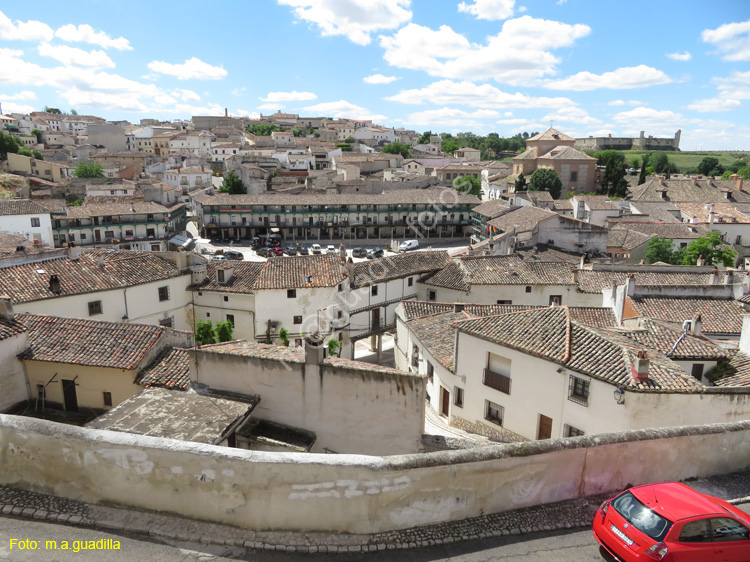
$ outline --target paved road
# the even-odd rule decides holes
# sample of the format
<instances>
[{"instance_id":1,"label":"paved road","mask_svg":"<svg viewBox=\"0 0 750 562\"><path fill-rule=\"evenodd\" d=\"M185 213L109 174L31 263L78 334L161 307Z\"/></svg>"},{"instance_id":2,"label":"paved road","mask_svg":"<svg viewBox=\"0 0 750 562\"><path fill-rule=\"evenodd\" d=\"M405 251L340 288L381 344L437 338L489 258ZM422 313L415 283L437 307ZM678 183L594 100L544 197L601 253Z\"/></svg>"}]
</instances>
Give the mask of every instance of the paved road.
<instances>
[{"instance_id":1,"label":"paved road","mask_svg":"<svg viewBox=\"0 0 750 562\"><path fill-rule=\"evenodd\" d=\"M128 560L193 561L250 560L260 562L284 562L334 559L343 562L384 562L389 561L430 562L492 562L496 561L563 562L602 562L598 547L589 529L535 533L523 536L496 538L414 550L393 550L371 554L321 555L272 552L232 547L210 546L184 542L156 540L126 533L112 533L39 521L0 517L0 560L25 561L70 561L93 560L106 562ZM58 550L45 550L43 541L54 540L61 545L63 541L97 541L102 539L111 539L120 541L120 550L78 552ZM24 538L39 541L39 549L33 551L9 550L9 540ZM750 502L739 506L750 514Z\"/></svg>"}]
</instances>

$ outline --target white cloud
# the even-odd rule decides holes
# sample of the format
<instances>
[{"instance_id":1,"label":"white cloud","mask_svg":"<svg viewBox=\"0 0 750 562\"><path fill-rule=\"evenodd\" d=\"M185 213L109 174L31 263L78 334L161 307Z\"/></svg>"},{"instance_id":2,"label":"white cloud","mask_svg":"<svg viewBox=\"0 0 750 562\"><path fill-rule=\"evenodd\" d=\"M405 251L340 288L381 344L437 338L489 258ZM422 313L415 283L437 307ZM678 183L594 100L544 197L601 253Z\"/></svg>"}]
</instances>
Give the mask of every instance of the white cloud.
<instances>
[{"instance_id":1,"label":"white cloud","mask_svg":"<svg viewBox=\"0 0 750 562\"><path fill-rule=\"evenodd\" d=\"M33 106L22 104L18 104L14 102L7 102L1 99L0 98L0 103L2 106L2 114L17 113L28 114L36 110Z\"/></svg>"},{"instance_id":2,"label":"white cloud","mask_svg":"<svg viewBox=\"0 0 750 562\"><path fill-rule=\"evenodd\" d=\"M200 95L193 91L184 89L178 89L173 92L173 95L179 96L182 100L187 102L190 101L200 101Z\"/></svg>"},{"instance_id":3,"label":"white cloud","mask_svg":"<svg viewBox=\"0 0 750 562\"><path fill-rule=\"evenodd\" d=\"M721 96L732 99L750 99L750 71L738 72L740 71L734 71L729 78L713 78L712 82L716 84Z\"/></svg>"},{"instance_id":4,"label":"white cloud","mask_svg":"<svg viewBox=\"0 0 750 562\"><path fill-rule=\"evenodd\" d=\"M385 50L384 59L393 66L423 71L434 76L480 80L492 79L511 84L526 84L530 81L555 72L559 60L549 50L570 46L578 39L589 34L592 28L581 24L571 25L554 21L524 16L505 21L499 34L489 37L484 45L472 44L463 36L445 25L436 30L415 24L409 24L390 37L380 36L380 44Z\"/></svg>"},{"instance_id":5,"label":"white cloud","mask_svg":"<svg viewBox=\"0 0 750 562\"><path fill-rule=\"evenodd\" d=\"M303 108L308 113L337 118L345 118L365 120L371 120L375 122L386 121L387 117L380 115L375 115L365 108L360 106L355 105L345 100L341 100L333 102L327 102Z\"/></svg>"},{"instance_id":6,"label":"white cloud","mask_svg":"<svg viewBox=\"0 0 750 562\"><path fill-rule=\"evenodd\" d=\"M565 97L549 98L545 97L535 98L519 92L512 94L507 93L489 84L478 85L468 81L456 82L449 80L442 80L431 84L419 89L404 90L393 96L384 98L388 101L413 104L431 103L437 105L453 104L474 107L483 107L506 108L512 107L527 108L543 107L548 108L556 108L576 105L573 101Z\"/></svg>"},{"instance_id":7,"label":"white cloud","mask_svg":"<svg viewBox=\"0 0 750 562\"><path fill-rule=\"evenodd\" d=\"M567 108L563 108L546 115L541 119L544 121L548 121L574 123L586 124L588 125L601 123L601 120L591 116L582 108L574 107Z\"/></svg>"},{"instance_id":8,"label":"white cloud","mask_svg":"<svg viewBox=\"0 0 750 562\"><path fill-rule=\"evenodd\" d=\"M33 100L37 99L35 92L26 90L25 90L15 94L0 94L0 101L21 100Z\"/></svg>"},{"instance_id":9,"label":"white cloud","mask_svg":"<svg viewBox=\"0 0 750 562\"><path fill-rule=\"evenodd\" d=\"M242 87L240 88L236 88L231 91L232 95L239 96L243 94L246 90L246 87Z\"/></svg>"},{"instance_id":10,"label":"white cloud","mask_svg":"<svg viewBox=\"0 0 750 562\"><path fill-rule=\"evenodd\" d=\"M213 66L200 60L196 57L192 57L181 64L173 64L161 61L153 61L148 64L148 68L153 71L159 73L174 76L178 79L183 80L191 79L210 80L222 79L227 75L227 71L221 67Z\"/></svg>"},{"instance_id":11,"label":"white cloud","mask_svg":"<svg viewBox=\"0 0 750 562\"><path fill-rule=\"evenodd\" d=\"M273 103L277 102L298 101L304 101L313 100L317 98L316 94L309 92L299 92L295 91L289 92L283 92L279 91L277 92L269 92L265 98L259 98L263 101Z\"/></svg>"},{"instance_id":12,"label":"white cloud","mask_svg":"<svg viewBox=\"0 0 750 562\"><path fill-rule=\"evenodd\" d=\"M641 130L648 130L653 136L673 135L675 131L684 127L686 123L686 118L681 114L668 110L657 110L650 108L642 107L638 107L631 110L616 114L611 118L617 123L622 124L628 127L624 132L628 134L639 134Z\"/></svg>"},{"instance_id":13,"label":"white cloud","mask_svg":"<svg viewBox=\"0 0 750 562\"><path fill-rule=\"evenodd\" d=\"M704 30L702 33L702 40L707 43L714 44L717 48L717 52L723 55L722 58L728 61L750 61L750 20L746 20L748 21L725 24L713 30Z\"/></svg>"},{"instance_id":14,"label":"white cloud","mask_svg":"<svg viewBox=\"0 0 750 562\"><path fill-rule=\"evenodd\" d=\"M279 4L292 7L296 17L316 25L320 29L323 36L345 36L353 42L359 45L368 45L371 41L371 34L380 30L395 29L411 19L410 0L278 0Z\"/></svg>"},{"instance_id":15,"label":"white cloud","mask_svg":"<svg viewBox=\"0 0 750 562\"><path fill-rule=\"evenodd\" d=\"M509 18L513 15L515 0L473 0L473 3L461 2L458 6L458 11L474 15L477 19L494 20L501 20Z\"/></svg>"},{"instance_id":16,"label":"white cloud","mask_svg":"<svg viewBox=\"0 0 750 562\"><path fill-rule=\"evenodd\" d=\"M607 72L599 75L584 71L560 80L547 81L544 86L549 89L562 90L587 91L603 88L610 89L626 89L639 88L669 83L673 81L663 72L645 65L641 65L634 67L623 67L611 72Z\"/></svg>"},{"instance_id":17,"label":"white cloud","mask_svg":"<svg viewBox=\"0 0 750 562\"><path fill-rule=\"evenodd\" d=\"M16 21L16 25L0 10L0 39L11 40L42 41L48 41L52 39L53 35L53 29L46 24L35 20L31 20L24 22Z\"/></svg>"},{"instance_id":18,"label":"white cloud","mask_svg":"<svg viewBox=\"0 0 750 562\"><path fill-rule=\"evenodd\" d=\"M267 104L262 104L257 107L257 109L262 110L266 110L277 111L283 109L285 106L281 104L271 103L265 103Z\"/></svg>"},{"instance_id":19,"label":"white cloud","mask_svg":"<svg viewBox=\"0 0 750 562\"><path fill-rule=\"evenodd\" d=\"M128 40L123 37L112 39L109 35L104 32L94 30L89 24L76 25L68 24L58 28L55 32L55 36L65 41L72 42L83 42L96 45L106 49L111 48L119 50L132 50Z\"/></svg>"},{"instance_id":20,"label":"white cloud","mask_svg":"<svg viewBox=\"0 0 750 562\"><path fill-rule=\"evenodd\" d=\"M687 108L701 113L712 112L720 112L733 110L741 108L742 105L740 101L735 99L715 98L698 100L687 106Z\"/></svg>"},{"instance_id":21,"label":"white cloud","mask_svg":"<svg viewBox=\"0 0 750 562\"><path fill-rule=\"evenodd\" d=\"M256 119L260 118L260 114L257 112L250 112L246 110L242 109L237 109L236 114L237 115L243 117L247 117L252 119Z\"/></svg>"},{"instance_id":22,"label":"white cloud","mask_svg":"<svg viewBox=\"0 0 750 562\"><path fill-rule=\"evenodd\" d=\"M381 74L376 74L363 78L363 82L370 84L389 84L399 79L394 76L385 76Z\"/></svg>"},{"instance_id":23,"label":"white cloud","mask_svg":"<svg viewBox=\"0 0 750 562\"><path fill-rule=\"evenodd\" d=\"M93 69L114 68L115 64L105 52L100 50L88 51L63 45L57 45L53 46L48 43L43 43L38 46L38 51L40 55L56 59L65 65L70 66Z\"/></svg>"},{"instance_id":24,"label":"white cloud","mask_svg":"<svg viewBox=\"0 0 750 562\"><path fill-rule=\"evenodd\" d=\"M642 101L634 100L615 100L608 102L608 105L613 106L622 106L627 105L634 106L643 105L647 105L647 103Z\"/></svg>"},{"instance_id":25,"label":"white cloud","mask_svg":"<svg viewBox=\"0 0 750 562\"><path fill-rule=\"evenodd\" d=\"M459 127L465 130L477 129L478 130L484 129L488 126L480 120L500 118L500 113L494 110L480 109L473 112L468 112L460 109L444 107L443 108L413 113L407 116L406 122L413 126L436 127Z\"/></svg>"},{"instance_id":26,"label":"white cloud","mask_svg":"<svg viewBox=\"0 0 750 562\"><path fill-rule=\"evenodd\" d=\"M692 55L687 51L683 52L685 53L672 53L665 55L669 58L673 60L682 61L690 61L692 57Z\"/></svg>"}]
</instances>

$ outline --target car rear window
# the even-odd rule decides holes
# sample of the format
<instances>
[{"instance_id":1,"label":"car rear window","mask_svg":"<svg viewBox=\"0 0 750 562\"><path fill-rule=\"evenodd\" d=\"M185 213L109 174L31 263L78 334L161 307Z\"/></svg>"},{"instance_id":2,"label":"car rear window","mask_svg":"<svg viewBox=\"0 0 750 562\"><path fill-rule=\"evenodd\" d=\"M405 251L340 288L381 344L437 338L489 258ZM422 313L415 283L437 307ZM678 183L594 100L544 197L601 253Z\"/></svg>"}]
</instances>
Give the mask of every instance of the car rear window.
<instances>
[{"instance_id":1,"label":"car rear window","mask_svg":"<svg viewBox=\"0 0 750 562\"><path fill-rule=\"evenodd\" d=\"M631 492L627 491L622 494L612 501L612 507L624 518L632 525L651 538L657 541L661 541L665 537L672 525L672 522L659 515L643 504Z\"/></svg>"}]
</instances>

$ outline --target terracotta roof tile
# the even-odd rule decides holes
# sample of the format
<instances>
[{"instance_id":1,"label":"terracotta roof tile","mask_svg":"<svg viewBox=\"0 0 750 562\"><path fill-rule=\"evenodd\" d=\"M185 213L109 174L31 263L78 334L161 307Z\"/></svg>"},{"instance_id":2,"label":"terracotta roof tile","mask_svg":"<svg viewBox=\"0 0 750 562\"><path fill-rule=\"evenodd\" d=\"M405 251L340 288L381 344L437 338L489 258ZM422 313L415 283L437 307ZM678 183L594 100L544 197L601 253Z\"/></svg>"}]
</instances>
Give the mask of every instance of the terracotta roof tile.
<instances>
[{"instance_id":1,"label":"terracotta roof tile","mask_svg":"<svg viewBox=\"0 0 750 562\"><path fill-rule=\"evenodd\" d=\"M43 214L50 213L46 209L34 201L26 199L0 199L0 215L8 216L13 215L20 215Z\"/></svg>"},{"instance_id":2,"label":"terracotta roof tile","mask_svg":"<svg viewBox=\"0 0 750 562\"><path fill-rule=\"evenodd\" d=\"M0 318L0 341L13 337L26 331L26 326L22 322L17 319L12 319Z\"/></svg>"},{"instance_id":3,"label":"terracotta roof tile","mask_svg":"<svg viewBox=\"0 0 750 562\"><path fill-rule=\"evenodd\" d=\"M699 179L695 178L695 184L693 178L672 178L664 181L663 186L658 177L652 177L643 184L631 188L631 199L635 202L646 201L656 202L660 201L706 203L712 202L717 203L727 203L727 193L731 193L732 199L737 202L744 203L750 202L750 193L736 189L737 180L719 180L703 178ZM665 193L666 198L662 198L661 193Z\"/></svg>"},{"instance_id":4,"label":"terracotta roof tile","mask_svg":"<svg viewBox=\"0 0 750 562\"><path fill-rule=\"evenodd\" d=\"M649 348L658 350L674 360L695 359L707 359L716 360L727 357L731 354L729 350L706 338L692 335L667 324L644 317L639 323L639 327L630 329L626 328L618 329L617 332Z\"/></svg>"},{"instance_id":5,"label":"terracotta roof tile","mask_svg":"<svg viewBox=\"0 0 750 562\"><path fill-rule=\"evenodd\" d=\"M704 273L692 271L681 271L678 265L673 272L638 271L638 266L634 265L630 273L634 275L637 285L673 286L696 285L710 285L709 273ZM609 288L613 285L623 285L627 280L629 272L625 271L585 270L578 271L578 282L579 290L585 293L600 293L604 289Z\"/></svg>"},{"instance_id":6,"label":"terracotta roof tile","mask_svg":"<svg viewBox=\"0 0 750 562\"><path fill-rule=\"evenodd\" d=\"M161 352L157 358L146 368L141 371L135 381L135 383L147 387L161 387L169 389L181 390L185 390L190 386L189 365L189 355L187 349L179 348L167 348Z\"/></svg>"},{"instance_id":7,"label":"terracotta roof tile","mask_svg":"<svg viewBox=\"0 0 750 562\"><path fill-rule=\"evenodd\" d=\"M293 256L268 260L256 279L254 289L279 289L325 287L331 287L337 285L347 278L348 271L338 255L330 254L323 255Z\"/></svg>"},{"instance_id":8,"label":"terracotta roof tile","mask_svg":"<svg viewBox=\"0 0 750 562\"><path fill-rule=\"evenodd\" d=\"M740 334L742 330L744 307L737 301L730 299L634 297L628 297L629 304L636 313L642 316L671 322L681 326L684 321L692 319L697 313L701 315L703 331L707 333L722 334Z\"/></svg>"},{"instance_id":9,"label":"terracotta roof tile","mask_svg":"<svg viewBox=\"0 0 750 562\"><path fill-rule=\"evenodd\" d=\"M414 275L419 275L439 270L451 263L451 259L446 251L416 251L378 259L359 262L354 265L354 282L356 287L369 286L373 281L378 283Z\"/></svg>"}]
</instances>

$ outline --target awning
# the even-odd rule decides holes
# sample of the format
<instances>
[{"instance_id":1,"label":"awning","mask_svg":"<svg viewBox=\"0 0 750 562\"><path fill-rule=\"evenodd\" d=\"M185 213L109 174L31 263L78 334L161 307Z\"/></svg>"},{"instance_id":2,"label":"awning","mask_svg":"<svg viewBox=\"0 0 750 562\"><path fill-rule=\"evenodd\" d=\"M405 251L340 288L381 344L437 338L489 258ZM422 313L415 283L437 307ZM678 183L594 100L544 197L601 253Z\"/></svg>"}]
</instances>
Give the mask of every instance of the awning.
<instances>
[{"instance_id":1,"label":"awning","mask_svg":"<svg viewBox=\"0 0 750 562\"><path fill-rule=\"evenodd\" d=\"M177 235L169 240L169 243L179 247L188 248L194 241L193 239L185 236Z\"/></svg>"}]
</instances>

